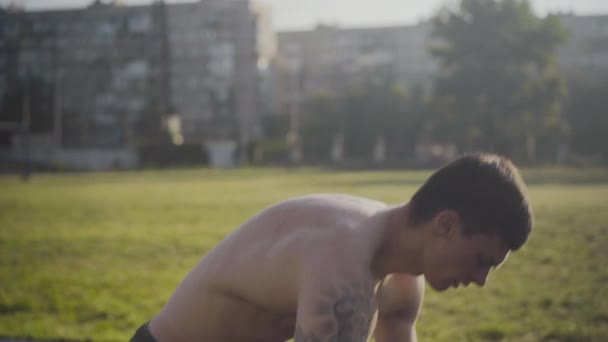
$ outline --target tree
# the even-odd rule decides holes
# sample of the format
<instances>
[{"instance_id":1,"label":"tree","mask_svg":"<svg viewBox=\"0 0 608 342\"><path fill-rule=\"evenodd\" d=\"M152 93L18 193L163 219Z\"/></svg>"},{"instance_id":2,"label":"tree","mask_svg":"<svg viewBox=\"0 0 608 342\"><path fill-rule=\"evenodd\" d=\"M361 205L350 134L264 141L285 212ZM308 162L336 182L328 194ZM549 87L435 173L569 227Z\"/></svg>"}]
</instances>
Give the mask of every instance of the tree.
<instances>
[{"instance_id":1,"label":"tree","mask_svg":"<svg viewBox=\"0 0 608 342\"><path fill-rule=\"evenodd\" d=\"M389 83L384 84L371 84L358 88L351 88L343 94L337 95L325 94L313 97L305 103L305 112L302 131L304 150L304 154L315 159L324 159L329 157L330 148L337 137L343 137L345 157L350 159L367 160L371 159L374 147L377 141L381 139L385 142L387 159L402 159L413 154L416 142L427 114L427 105L421 88L415 88L408 92Z\"/></svg>"},{"instance_id":2,"label":"tree","mask_svg":"<svg viewBox=\"0 0 608 342\"><path fill-rule=\"evenodd\" d=\"M373 149L378 139L384 140L387 148L386 154L389 159L402 159L406 156L412 155L415 143L417 138L423 112L421 108L421 92L417 89L408 94L405 90L390 84L371 85L351 91L345 96L343 108L345 121L343 127L343 133L345 137L345 147L347 156L357 158L371 158Z\"/></svg>"},{"instance_id":3,"label":"tree","mask_svg":"<svg viewBox=\"0 0 608 342\"><path fill-rule=\"evenodd\" d=\"M608 116L605 109L608 108L608 74L595 80L573 80L570 82L571 92L567 113L572 127L572 132L571 141L573 150L579 155L599 157L604 162L608 161L608 136L606 133L606 127L608 127Z\"/></svg>"},{"instance_id":4,"label":"tree","mask_svg":"<svg viewBox=\"0 0 608 342\"><path fill-rule=\"evenodd\" d=\"M429 51L440 61L440 71L435 80L434 94L440 114L433 124L435 138L456 143L461 149L468 150L481 148L514 156L525 156L530 160L535 159L537 137L548 135L560 136L567 131L561 115L566 86L555 65L555 50L565 38L565 32L556 16L535 17L527 0L462 0L457 8L443 10L433 20L433 41Z\"/></svg>"},{"instance_id":5,"label":"tree","mask_svg":"<svg viewBox=\"0 0 608 342\"><path fill-rule=\"evenodd\" d=\"M318 94L309 99L304 105L304 109L305 113L302 128L302 142L303 154L309 159L324 160L329 158L329 153L334 137L343 131L344 123L344 112L340 109L341 101L337 96L330 94Z\"/></svg>"}]
</instances>

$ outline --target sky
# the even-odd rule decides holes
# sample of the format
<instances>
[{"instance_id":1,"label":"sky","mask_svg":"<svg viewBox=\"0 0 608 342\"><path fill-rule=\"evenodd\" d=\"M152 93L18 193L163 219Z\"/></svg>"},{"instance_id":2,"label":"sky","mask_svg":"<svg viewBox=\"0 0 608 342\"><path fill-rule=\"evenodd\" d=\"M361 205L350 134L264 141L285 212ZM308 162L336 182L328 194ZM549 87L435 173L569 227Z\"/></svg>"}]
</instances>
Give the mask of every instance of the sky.
<instances>
[{"instance_id":1,"label":"sky","mask_svg":"<svg viewBox=\"0 0 608 342\"><path fill-rule=\"evenodd\" d=\"M261 0L272 8L273 27L277 30L311 29L319 23L334 24L344 27L352 27L413 24L431 17L443 5L456 2L456 0L309 0ZM537 14L542 15L552 12L572 12L579 15L590 15L603 14L608 15L608 0L530 0L533 8ZM94 0L0 0L0 4L5 5L11 1L23 4L26 9L75 8L83 7L89 4ZM127 4L140 4L151 3L152 0L120 0ZM164 0L169 3L174 2L187 2L187 0Z\"/></svg>"}]
</instances>

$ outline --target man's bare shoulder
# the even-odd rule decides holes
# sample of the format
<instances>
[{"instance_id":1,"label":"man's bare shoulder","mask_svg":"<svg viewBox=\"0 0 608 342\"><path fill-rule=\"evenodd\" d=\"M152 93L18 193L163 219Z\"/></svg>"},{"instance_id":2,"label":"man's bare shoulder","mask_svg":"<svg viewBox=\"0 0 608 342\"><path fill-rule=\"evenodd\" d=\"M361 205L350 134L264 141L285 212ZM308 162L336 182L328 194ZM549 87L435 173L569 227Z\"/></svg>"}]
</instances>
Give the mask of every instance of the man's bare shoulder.
<instances>
[{"instance_id":1,"label":"man's bare shoulder","mask_svg":"<svg viewBox=\"0 0 608 342\"><path fill-rule=\"evenodd\" d=\"M370 198L355 195L340 193L316 193L298 197L295 199L307 199L311 200L328 202L345 204L365 206L385 206L387 205L383 202Z\"/></svg>"},{"instance_id":2,"label":"man's bare shoulder","mask_svg":"<svg viewBox=\"0 0 608 342\"><path fill-rule=\"evenodd\" d=\"M361 214L367 216L387 207L387 204L377 200L368 198L345 194L331 193L319 193L296 197L281 201L261 212L261 214L275 213L283 211L298 212L317 212L315 216L324 215L351 215Z\"/></svg>"},{"instance_id":3,"label":"man's bare shoulder","mask_svg":"<svg viewBox=\"0 0 608 342\"><path fill-rule=\"evenodd\" d=\"M387 204L372 199L342 194L312 194L283 200L264 209L241 225L232 235L249 239L254 235L258 241L265 237L270 237L273 243L278 242L285 238L292 239L292 234L309 233L315 231L324 231L331 230L339 226L352 225L359 223L387 206Z\"/></svg>"}]
</instances>

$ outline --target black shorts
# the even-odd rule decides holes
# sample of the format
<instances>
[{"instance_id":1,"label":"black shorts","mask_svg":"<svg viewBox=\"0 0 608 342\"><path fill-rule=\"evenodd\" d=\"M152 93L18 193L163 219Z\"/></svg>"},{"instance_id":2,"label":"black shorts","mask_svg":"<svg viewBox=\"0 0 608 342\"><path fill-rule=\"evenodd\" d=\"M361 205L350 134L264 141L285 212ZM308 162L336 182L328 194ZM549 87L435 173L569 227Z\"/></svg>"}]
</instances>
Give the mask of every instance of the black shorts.
<instances>
[{"instance_id":1,"label":"black shorts","mask_svg":"<svg viewBox=\"0 0 608 342\"><path fill-rule=\"evenodd\" d=\"M150 322L147 322L138 328L134 335L130 340L130 342L158 342L151 334L148 326Z\"/></svg>"}]
</instances>

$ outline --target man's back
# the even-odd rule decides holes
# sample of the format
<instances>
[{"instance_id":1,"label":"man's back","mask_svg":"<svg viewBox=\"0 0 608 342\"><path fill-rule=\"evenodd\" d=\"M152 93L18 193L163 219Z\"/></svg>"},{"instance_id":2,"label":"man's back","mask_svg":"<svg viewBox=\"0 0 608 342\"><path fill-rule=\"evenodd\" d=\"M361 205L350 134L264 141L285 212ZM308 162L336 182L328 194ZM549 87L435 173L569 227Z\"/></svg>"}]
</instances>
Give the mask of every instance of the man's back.
<instances>
[{"instance_id":1,"label":"man's back","mask_svg":"<svg viewBox=\"0 0 608 342\"><path fill-rule=\"evenodd\" d=\"M328 253L327 263L332 264L334 253L340 253L341 246L349 246L350 233L376 212L386 207L383 203L363 198L343 195L312 195L282 202L263 211L242 225L207 254L184 280L165 307L151 323L151 331L161 341L221 340L226 341L283 341L293 336L297 306L298 287L302 273L302 265L311 256L321 253Z\"/></svg>"}]
</instances>

